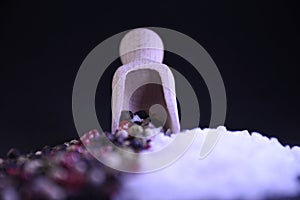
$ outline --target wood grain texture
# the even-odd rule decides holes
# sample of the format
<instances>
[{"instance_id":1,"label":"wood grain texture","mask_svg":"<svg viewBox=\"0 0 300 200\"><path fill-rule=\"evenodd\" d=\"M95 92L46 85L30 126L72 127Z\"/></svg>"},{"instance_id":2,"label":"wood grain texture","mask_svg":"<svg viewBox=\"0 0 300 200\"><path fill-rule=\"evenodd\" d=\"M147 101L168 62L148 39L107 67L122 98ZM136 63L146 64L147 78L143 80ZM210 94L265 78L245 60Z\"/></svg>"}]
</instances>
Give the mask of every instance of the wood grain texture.
<instances>
[{"instance_id":1,"label":"wood grain texture","mask_svg":"<svg viewBox=\"0 0 300 200\"><path fill-rule=\"evenodd\" d=\"M150 113L161 121L165 121L164 127L165 131L169 128L174 134L180 131L180 126L179 122L176 98L175 83L174 77L168 66L162 63L163 57L163 43L157 34L148 29L143 29L139 28L131 31L125 35L120 44L120 53L121 59L124 65L118 68L114 75L112 85L112 132L116 131L119 125L119 121L122 110L130 110L134 112L141 110L149 111L152 105L160 104L165 110L167 114L166 119L160 119L159 111L155 116L155 113Z\"/></svg>"}]
</instances>

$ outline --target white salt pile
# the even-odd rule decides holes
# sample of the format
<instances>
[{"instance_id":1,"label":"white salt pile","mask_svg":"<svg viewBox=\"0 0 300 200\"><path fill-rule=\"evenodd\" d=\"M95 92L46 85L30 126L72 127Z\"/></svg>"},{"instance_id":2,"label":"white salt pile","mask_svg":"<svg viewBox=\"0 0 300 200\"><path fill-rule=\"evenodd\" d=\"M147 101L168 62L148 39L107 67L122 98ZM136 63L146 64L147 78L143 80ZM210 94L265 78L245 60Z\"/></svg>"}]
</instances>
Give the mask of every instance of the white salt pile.
<instances>
[{"instance_id":1,"label":"white salt pile","mask_svg":"<svg viewBox=\"0 0 300 200\"><path fill-rule=\"evenodd\" d=\"M124 180L124 187L117 199L128 200L154 200L152 199L173 200L210 199L259 199L295 196L300 194L300 182L297 178L300 174L300 148L296 147L282 146L276 138L267 138L258 133L252 133L251 135L246 131L228 131L223 127L219 127L216 131L222 135L209 155L203 159L199 159L201 147L205 139L209 129L202 130L199 128L180 133L185 135L196 133L195 141L181 158L169 166L160 170L154 172L141 174L127 174ZM164 143L173 140L166 136L157 136L152 143L153 149L158 148Z\"/></svg>"}]
</instances>

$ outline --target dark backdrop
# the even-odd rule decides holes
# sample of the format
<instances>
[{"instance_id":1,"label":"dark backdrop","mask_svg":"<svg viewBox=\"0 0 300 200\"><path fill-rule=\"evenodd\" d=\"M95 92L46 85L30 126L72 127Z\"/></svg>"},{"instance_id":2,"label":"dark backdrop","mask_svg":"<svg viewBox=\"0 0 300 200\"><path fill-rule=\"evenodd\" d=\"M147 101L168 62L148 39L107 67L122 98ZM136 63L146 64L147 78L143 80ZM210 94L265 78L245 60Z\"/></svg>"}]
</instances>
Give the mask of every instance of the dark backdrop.
<instances>
[{"instance_id":1,"label":"dark backdrop","mask_svg":"<svg viewBox=\"0 0 300 200\"><path fill-rule=\"evenodd\" d=\"M192 5L187 2L179 3L172 1L141 1L135 4L126 4L130 1L104 3L68 1L11 1L6 0L0 2L0 89L1 93L0 104L0 156L4 156L10 147L17 147L23 151L38 149L47 144L54 145L78 137L73 123L71 102L73 82L80 65L89 52L102 41L116 33L137 27L154 26L170 28L184 33L198 41L209 53L217 65L224 80L228 101L226 124L227 128L233 130L246 129L263 133L264 135L278 137L283 144L300 145L299 118L300 109L299 102L299 76L298 71L299 63L299 7L294 3L285 1L277 2L238 2L224 1L205 3L200 1L196 4ZM210 114L209 96L202 78L186 70L189 64L176 55L167 53L165 62L180 69L192 84L198 95L201 112L200 127L207 127ZM116 60L108 69L104 78L100 81L96 98L98 116L102 126L108 129L110 120L110 82L114 71L121 61Z\"/></svg>"}]
</instances>

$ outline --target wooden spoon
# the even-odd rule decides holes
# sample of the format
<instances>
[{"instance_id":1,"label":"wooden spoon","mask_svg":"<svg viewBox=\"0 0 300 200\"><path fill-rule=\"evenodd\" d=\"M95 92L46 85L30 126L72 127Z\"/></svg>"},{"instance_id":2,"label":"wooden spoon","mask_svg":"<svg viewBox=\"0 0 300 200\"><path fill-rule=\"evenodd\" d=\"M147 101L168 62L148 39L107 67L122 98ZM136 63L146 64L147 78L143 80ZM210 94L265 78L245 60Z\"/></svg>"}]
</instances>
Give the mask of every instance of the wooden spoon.
<instances>
[{"instance_id":1,"label":"wooden spoon","mask_svg":"<svg viewBox=\"0 0 300 200\"><path fill-rule=\"evenodd\" d=\"M180 132L180 125L178 115L174 77L168 66L162 63L164 52L163 44L161 39L156 33L151 30L143 28L139 28L130 31L125 35L120 44L120 54L123 65L117 69L114 75L112 85L112 132L114 133L117 129L119 125L119 119L123 110L129 110L133 112L144 110L150 113L150 119L155 118L163 123L163 127L165 130L169 129L174 133Z\"/></svg>"}]
</instances>

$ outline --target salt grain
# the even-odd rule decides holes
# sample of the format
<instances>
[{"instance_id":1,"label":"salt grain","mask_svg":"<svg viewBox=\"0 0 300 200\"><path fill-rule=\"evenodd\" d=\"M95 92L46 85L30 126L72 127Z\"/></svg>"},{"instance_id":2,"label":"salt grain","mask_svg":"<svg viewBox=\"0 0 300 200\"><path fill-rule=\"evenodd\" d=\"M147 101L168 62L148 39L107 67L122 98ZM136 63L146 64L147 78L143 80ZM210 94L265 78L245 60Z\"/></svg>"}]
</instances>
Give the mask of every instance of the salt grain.
<instances>
[{"instance_id":1,"label":"salt grain","mask_svg":"<svg viewBox=\"0 0 300 200\"><path fill-rule=\"evenodd\" d=\"M280 144L276 138L268 138L260 134L255 132L250 135L247 131L227 131L224 127L220 127L217 129L222 135L211 153L204 160L199 160L199 153L206 136L209 132L209 129L202 130L198 128L193 130L187 131L183 134L197 134L196 139L188 150L178 161L166 168L151 173L130 175L129 173L124 180L124 187L120 196L115 199L141 199L145 200L160 199L166 200L204 199L263 199L267 198L295 196L300 194L299 182L297 178L300 173L300 147L285 147ZM164 136L160 133L152 140L150 151L171 141L172 137Z\"/></svg>"}]
</instances>

